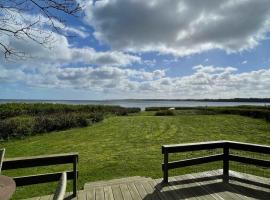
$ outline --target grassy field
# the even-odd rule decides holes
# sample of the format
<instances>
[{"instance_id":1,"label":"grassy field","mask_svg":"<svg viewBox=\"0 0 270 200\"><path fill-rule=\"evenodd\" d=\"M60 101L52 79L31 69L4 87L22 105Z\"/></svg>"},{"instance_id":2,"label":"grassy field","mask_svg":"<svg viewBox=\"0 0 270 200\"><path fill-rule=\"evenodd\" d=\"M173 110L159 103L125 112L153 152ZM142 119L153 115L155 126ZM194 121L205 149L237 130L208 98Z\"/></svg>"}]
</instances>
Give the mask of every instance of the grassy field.
<instances>
[{"instance_id":1,"label":"grassy field","mask_svg":"<svg viewBox=\"0 0 270 200\"><path fill-rule=\"evenodd\" d=\"M162 176L161 165L162 161L161 146L163 144L195 142L214 140L231 140L270 145L270 123L264 120L234 115L192 115L186 114L174 116L150 116L154 113L148 112L142 112L141 114L132 116L116 116L107 118L101 122L88 127L74 129L29 137L23 140L14 140L0 143L0 148L5 147L7 151L6 157L13 157L37 155L71 152L79 152L79 187L82 188L85 182L138 175L156 178ZM16 191L15 199L34 196L38 196L54 192L54 185L48 184L39 184L41 185L22 187ZM41 168L4 171L3 173L11 176L16 175L22 175L56 171L67 169L67 166L53 166ZM218 164L207 165L203 165L199 168L187 168L172 173L184 173L199 170L209 169L221 166ZM270 171L261 170L255 170L255 173L262 173L270 175Z\"/></svg>"}]
</instances>

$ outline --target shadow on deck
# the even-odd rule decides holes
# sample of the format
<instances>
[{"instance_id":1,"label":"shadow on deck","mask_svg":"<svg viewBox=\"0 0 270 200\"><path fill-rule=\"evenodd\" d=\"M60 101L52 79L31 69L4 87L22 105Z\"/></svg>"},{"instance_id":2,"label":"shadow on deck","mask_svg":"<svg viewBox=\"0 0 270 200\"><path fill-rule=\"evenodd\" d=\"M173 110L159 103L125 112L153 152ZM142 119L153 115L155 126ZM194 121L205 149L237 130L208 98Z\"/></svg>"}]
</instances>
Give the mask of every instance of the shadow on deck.
<instances>
[{"instance_id":1,"label":"shadow on deck","mask_svg":"<svg viewBox=\"0 0 270 200\"><path fill-rule=\"evenodd\" d=\"M224 183L222 179L222 170L212 170L214 171L209 171L178 176L170 177L168 184L162 183L162 179L154 179L142 177L133 177L96 182L86 183L83 190L79 191L77 197L73 198L71 193L66 194L66 199L79 200L157 200L198 199L205 199L209 200L214 199L253 199L270 200L270 179L260 177L233 171L230 171L230 178L229 183ZM36 200L48 200L52 198L52 196L46 196L42 197L34 198Z\"/></svg>"}]
</instances>

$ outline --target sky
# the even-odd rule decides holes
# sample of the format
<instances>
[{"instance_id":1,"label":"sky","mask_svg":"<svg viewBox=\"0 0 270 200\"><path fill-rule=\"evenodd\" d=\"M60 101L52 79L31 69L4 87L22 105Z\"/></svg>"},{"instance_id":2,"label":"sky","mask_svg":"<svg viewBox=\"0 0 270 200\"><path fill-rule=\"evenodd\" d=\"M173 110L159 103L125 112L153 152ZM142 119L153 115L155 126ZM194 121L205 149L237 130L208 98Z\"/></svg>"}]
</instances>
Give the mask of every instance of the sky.
<instances>
[{"instance_id":1,"label":"sky","mask_svg":"<svg viewBox=\"0 0 270 200\"><path fill-rule=\"evenodd\" d=\"M0 58L0 99L57 99L84 100L162 98L170 99L203 98L270 98L270 0L205 0L201 1L193 0L109 0L89 1L77 0L83 5L83 9L79 17L66 16L66 24L58 23L64 34L57 32L51 32L53 39L49 47L45 47L30 40L18 40L12 37L6 37L0 34L0 40L32 56L24 59L7 60L1 53ZM42 16L38 13L22 13L30 21ZM38 28L46 32L48 27L41 24Z\"/></svg>"}]
</instances>

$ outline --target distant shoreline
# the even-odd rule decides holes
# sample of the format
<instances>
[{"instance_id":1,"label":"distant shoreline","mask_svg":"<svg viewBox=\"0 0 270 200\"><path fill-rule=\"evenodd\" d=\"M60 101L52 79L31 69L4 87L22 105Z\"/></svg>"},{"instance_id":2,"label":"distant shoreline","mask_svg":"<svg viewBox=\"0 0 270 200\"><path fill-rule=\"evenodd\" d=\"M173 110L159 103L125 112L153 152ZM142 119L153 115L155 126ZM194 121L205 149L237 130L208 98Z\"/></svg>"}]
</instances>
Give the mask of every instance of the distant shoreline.
<instances>
[{"instance_id":1,"label":"distant shoreline","mask_svg":"<svg viewBox=\"0 0 270 200\"><path fill-rule=\"evenodd\" d=\"M48 102L56 102L67 101L73 102L71 101L84 102L98 102L117 101L138 101L136 102L143 101L186 101L205 102L245 102L264 103L270 103L270 98L231 98L229 99L114 99L94 100L81 100L61 99L17 99L0 99L0 101L20 102L21 101L37 102L41 101Z\"/></svg>"}]
</instances>

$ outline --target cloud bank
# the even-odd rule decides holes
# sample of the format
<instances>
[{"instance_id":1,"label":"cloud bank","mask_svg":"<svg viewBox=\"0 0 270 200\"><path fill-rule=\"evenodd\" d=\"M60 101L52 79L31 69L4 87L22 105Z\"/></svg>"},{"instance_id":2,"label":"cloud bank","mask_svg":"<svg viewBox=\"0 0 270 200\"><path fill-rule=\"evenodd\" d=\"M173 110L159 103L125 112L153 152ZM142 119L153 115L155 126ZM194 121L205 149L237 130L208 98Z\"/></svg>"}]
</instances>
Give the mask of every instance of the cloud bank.
<instances>
[{"instance_id":1,"label":"cloud bank","mask_svg":"<svg viewBox=\"0 0 270 200\"><path fill-rule=\"evenodd\" d=\"M95 37L99 40L110 45L113 49L135 52L155 52L180 56L184 56L215 49L223 50L229 53L252 49L265 39L270 30L270 0L261 0L257 1L251 0L206 0L202 1L192 0L151 0L147 1L143 0L102 0L88 6L85 12L86 14L85 21L95 28Z\"/></svg>"},{"instance_id":2,"label":"cloud bank","mask_svg":"<svg viewBox=\"0 0 270 200\"><path fill-rule=\"evenodd\" d=\"M264 69L242 73L238 73L236 68L230 67L224 67L206 66L200 65L193 67L194 73L184 76L169 77L164 70L156 70L150 71L104 66L96 68L90 67L70 67L66 68L56 67L48 67L41 70L37 68L33 71L28 71L24 68L8 69L4 68L0 65L1 74L0 79L1 82L22 82L31 87L44 87L59 88L82 89L90 91L97 91L108 94L121 94L128 98L222 98L243 97L266 97L270 92L270 69Z\"/></svg>"}]
</instances>

